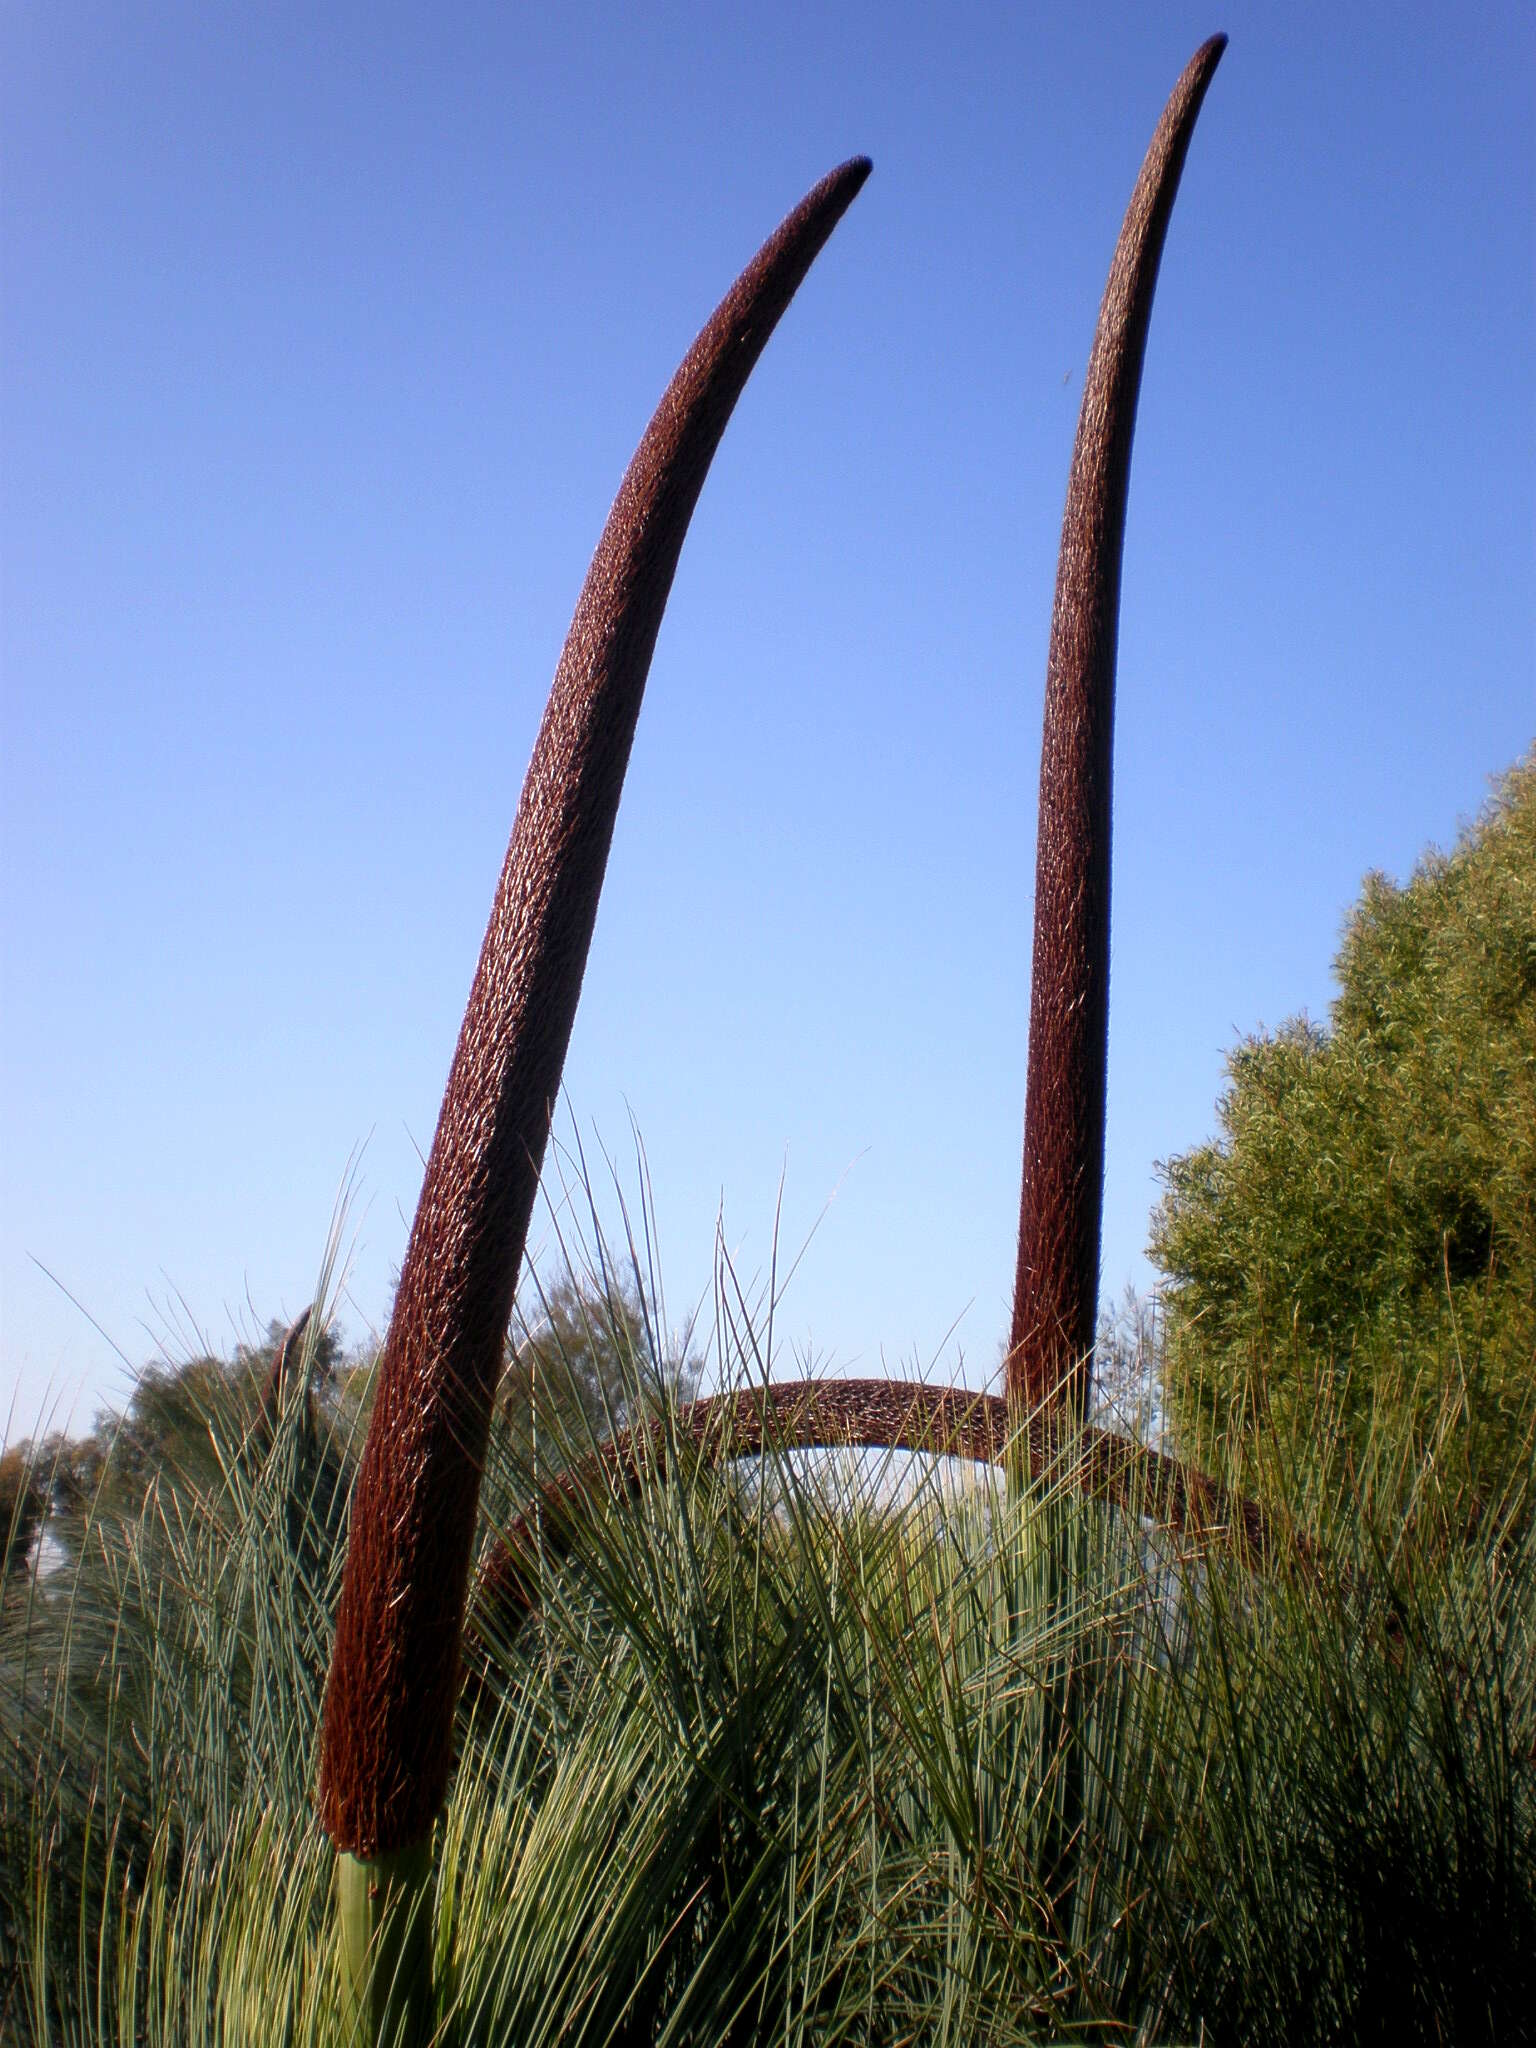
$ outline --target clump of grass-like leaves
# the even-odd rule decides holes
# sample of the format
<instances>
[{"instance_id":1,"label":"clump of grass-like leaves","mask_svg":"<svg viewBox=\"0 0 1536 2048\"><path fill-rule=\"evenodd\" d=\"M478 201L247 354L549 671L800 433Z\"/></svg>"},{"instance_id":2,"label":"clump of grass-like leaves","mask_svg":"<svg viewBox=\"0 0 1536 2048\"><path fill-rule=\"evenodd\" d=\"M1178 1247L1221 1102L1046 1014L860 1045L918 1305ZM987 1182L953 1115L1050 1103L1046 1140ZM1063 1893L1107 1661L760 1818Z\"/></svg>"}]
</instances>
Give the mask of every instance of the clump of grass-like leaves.
<instances>
[{"instance_id":1,"label":"clump of grass-like leaves","mask_svg":"<svg viewBox=\"0 0 1536 2048\"><path fill-rule=\"evenodd\" d=\"M589 1487L567 1556L517 1629L481 1617L461 1719L459 1769L435 1842L434 1991L440 2039L459 2043L982 2042L1513 2039L1536 1993L1536 1621L1526 1478L1468 1526L1415 1442L1339 1467L1292 1459L1298 1550L1261 1572L1228 1550L1194 1556L1059 1482L1010 1492L1003 1474L930 1460L800 1451L778 1444L751 1466L702 1462L679 1437L627 1488ZM10 1575L0 1644L3 2028L35 2042L340 2041L330 1855L309 1806L352 1443L293 1398L264 1448L214 1419L211 1464L153 1478L139 1503L87 1521L67 1569ZM686 1379L660 1325L647 1250L630 1247L634 1286L576 1253L574 1280L626 1385L625 1413L666 1414ZM536 1424L499 1422L485 1496L506 1519L604 1430L603 1409L555 1387ZM770 1303L754 1314L722 1259L704 1371L725 1384L774 1376ZM1064 1667L1072 1673L1066 1735L1052 1711Z\"/></svg>"}]
</instances>

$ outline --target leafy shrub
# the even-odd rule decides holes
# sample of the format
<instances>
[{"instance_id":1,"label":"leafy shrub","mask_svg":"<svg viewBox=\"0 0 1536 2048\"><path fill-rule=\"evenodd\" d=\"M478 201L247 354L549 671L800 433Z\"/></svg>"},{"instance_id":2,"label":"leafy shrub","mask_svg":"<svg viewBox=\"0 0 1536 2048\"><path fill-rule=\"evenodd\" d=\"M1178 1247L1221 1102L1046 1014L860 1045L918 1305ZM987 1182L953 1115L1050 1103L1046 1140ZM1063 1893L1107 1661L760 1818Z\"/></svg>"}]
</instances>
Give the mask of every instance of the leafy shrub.
<instances>
[{"instance_id":1,"label":"leafy shrub","mask_svg":"<svg viewBox=\"0 0 1536 2048\"><path fill-rule=\"evenodd\" d=\"M1358 1451L1376 1409L1391 1409L1425 1446L1453 1391L1460 1410L1441 1450L1459 1461L1470 1512L1506 1486L1523 1443L1536 1355L1536 754L1507 773L1487 810L1450 855L1427 854L1404 887L1372 874L1347 922L1336 968L1340 991L1326 1029L1301 1018L1247 1039L1229 1056L1218 1139L1163 1164L1166 1192L1152 1224L1151 1252L1165 1274L1167 1388L1178 1437L1204 1454L1242 1464L1264 1434L1300 1445L1317 1405Z\"/></svg>"}]
</instances>

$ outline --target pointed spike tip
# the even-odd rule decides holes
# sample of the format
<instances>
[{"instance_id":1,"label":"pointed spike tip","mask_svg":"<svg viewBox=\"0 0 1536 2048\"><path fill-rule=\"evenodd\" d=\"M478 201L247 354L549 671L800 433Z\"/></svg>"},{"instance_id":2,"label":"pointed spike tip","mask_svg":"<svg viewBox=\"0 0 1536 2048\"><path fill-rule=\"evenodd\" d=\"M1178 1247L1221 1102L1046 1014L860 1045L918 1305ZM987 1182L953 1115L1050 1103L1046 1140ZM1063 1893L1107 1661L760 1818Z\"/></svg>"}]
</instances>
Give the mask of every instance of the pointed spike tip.
<instances>
[{"instance_id":1,"label":"pointed spike tip","mask_svg":"<svg viewBox=\"0 0 1536 2048\"><path fill-rule=\"evenodd\" d=\"M808 193L791 219L826 208L831 211L833 225L840 219L864 185L872 169L872 159L863 155L856 155L833 169Z\"/></svg>"},{"instance_id":2,"label":"pointed spike tip","mask_svg":"<svg viewBox=\"0 0 1536 2048\"><path fill-rule=\"evenodd\" d=\"M1227 47L1229 38L1225 32L1218 32L1207 39L1193 55L1179 86L1192 85L1203 95Z\"/></svg>"},{"instance_id":3,"label":"pointed spike tip","mask_svg":"<svg viewBox=\"0 0 1536 2048\"><path fill-rule=\"evenodd\" d=\"M1164 118L1177 125L1186 121L1192 124L1199 112L1211 81L1230 40L1225 32L1218 32L1201 44L1184 68L1167 102Z\"/></svg>"}]
</instances>

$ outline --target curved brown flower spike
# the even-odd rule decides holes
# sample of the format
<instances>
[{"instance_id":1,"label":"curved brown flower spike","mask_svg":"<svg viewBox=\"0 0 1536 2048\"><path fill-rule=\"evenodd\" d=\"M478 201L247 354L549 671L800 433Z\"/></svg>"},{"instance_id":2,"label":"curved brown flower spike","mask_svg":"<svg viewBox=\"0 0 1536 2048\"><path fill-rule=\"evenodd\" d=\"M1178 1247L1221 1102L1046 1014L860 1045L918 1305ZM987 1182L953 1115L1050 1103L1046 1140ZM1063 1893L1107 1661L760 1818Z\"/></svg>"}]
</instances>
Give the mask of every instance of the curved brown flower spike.
<instances>
[{"instance_id":1,"label":"curved brown flower spike","mask_svg":"<svg viewBox=\"0 0 1536 2048\"><path fill-rule=\"evenodd\" d=\"M595 1499L639 1494L646 1472L665 1467L675 1447L712 1459L737 1459L808 1448L865 1448L954 1457L998 1466L1007 1462L1016 1415L1006 1398L912 1381L869 1379L823 1379L776 1383L765 1388L707 1397L614 1440L545 1484L535 1505L519 1516L487 1555L467 1625L481 1643L507 1644L541 1596L543 1575L571 1553ZM1084 1429L1046 1408L1024 1424L1029 1466L1034 1473L1061 1473L1086 1493L1181 1534L1193 1549L1229 1542L1256 1565L1274 1556L1282 1539L1262 1509L1171 1458L1104 1429ZM1298 1540L1289 1533L1282 1540L1294 1552Z\"/></svg>"},{"instance_id":2,"label":"curved brown flower spike","mask_svg":"<svg viewBox=\"0 0 1536 2048\"><path fill-rule=\"evenodd\" d=\"M1124 220L1101 307L1084 390L1064 516L1048 662L1040 783L1029 1055L1019 1246L1007 1373L1008 1394L1026 1413L1063 1398L1079 1420L1086 1420L1097 1307L1107 1064L1113 715L1121 562L1135 414L1149 318L1166 230L1195 121L1227 39L1221 34L1206 42L1186 67L1158 123Z\"/></svg>"},{"instance_id":3,"label":"curved brown flower spike","mask_svg":"<svg viewBox=\"0 0 1536 2048\"><path fill-rule=\"evenodd\" d=\"M868 160L854 159L818 184L763 248L706 325L667 390L623 482L587 577L536 742L455 1057L396 1296L356 1493L323 1726L319 1801L322 1821L337 1847L369 1859L403 1850L427 1836L448 1784L460 1640L480 1480L496 1378L643 688L684 535L713 453L753 365L807 270L868 174Z\"/></svg>"}]
</instances>

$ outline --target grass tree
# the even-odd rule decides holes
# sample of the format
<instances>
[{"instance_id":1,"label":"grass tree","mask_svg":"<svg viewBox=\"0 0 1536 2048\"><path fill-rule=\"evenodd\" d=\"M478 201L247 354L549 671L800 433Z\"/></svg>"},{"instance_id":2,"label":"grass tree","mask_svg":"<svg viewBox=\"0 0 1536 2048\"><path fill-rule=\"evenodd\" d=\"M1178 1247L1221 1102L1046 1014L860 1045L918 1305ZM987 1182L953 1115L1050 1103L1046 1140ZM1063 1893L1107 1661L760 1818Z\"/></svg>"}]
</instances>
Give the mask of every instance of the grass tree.
<instances>
[{"instance_id":1,"label":"grass tree","mask_svg":"<svg viewBox=\"0 0 1536 2048\"><path fill-rule=\"evenodd\" d=\"M651 651L689 517L728 414L777 317L869 170L857 159L818 185L759 254L699 338L662 402L621 489L579 603L534 753L455 1058L400 1283L354 1505L322 1744L320 1812L337 1851L347 1979L381 2031L420 2033L431 1997L427 1915L431 1830L447 1789L476 1504L502 1347ZM1017 1281L1004 1404L932 1396L897 1382L812 1383L694 1405L683 1432L725 1457L759 1446L769 1424L803 1446L850 1442L1016 1456L1022 1469L1061 1468L1125 1501L1223 1521L1231 1511L1209 1486L1085 1428L1097 1291L1107 1034L1111 756L1120 567L1136 401L1157 269L1190 135L1226 38L1213 37L1186 67L1153 137L1117 246L1091 359L1068 492L1050 649L1043 749L1026 1137ZM548 1519L541 1514L491 1562L490 1589L514 1607L527 1601ZM644 1455L632 1438L598 1462L608 1480L640 1472Z\"/></svg>"},{"instance_id":2,"label":"grass tree","mask_svg":"<svg viewBox=\"0 0 1536 2048\"><path fill-rule=\"evenodd\" d=\"M462 1027L400 1279L356 1491L324 1720L319 1795L321 1818L339 1853L339 1890L348 1981L380 2029L407 2036L424 2028L430 1993L426 1914L431 1833L449 1781L461 1634L483 1461L506 1330L649 662L689 520L729 415L774 326L871 167L857 158L823 179L773 235L716 310L669 386L624 479L587 576L536 743Z\"/></svg>"},{"instance_id":3,"label":"grass tree","mask_svg":"<svg viewBox=\"0 0 1536 2048\"><path fill-rule=\"evenodd\" d=\"M1048 657L1040 778L1028 1075L1017 1265L1007 1368L1009 1398L1021 1412L1058 1412L1079 1433L1087 1423L1098 1296L1108 1047L1113 735L1120 584L1135 415L1152 304L1167 228L1195 122L1227 41L1218 34L1197 50L1175 87L1152 139L1124 219L1104 295L1085 381L1066 499ZM1072 1864L1084 1813L1080 1744L1081 1678L1067 1652L1049 1687L1046 1746L1062 1760L1058 1839L1047 1847L1048 1878L1060 1920L1069 1926L1073 1910ZM1067 1515L1051 1533L1051 1605L1065 1605L1082 1570L1080 1519Z\"/></svg>"}]
</instances>

